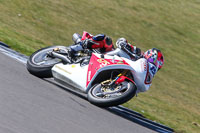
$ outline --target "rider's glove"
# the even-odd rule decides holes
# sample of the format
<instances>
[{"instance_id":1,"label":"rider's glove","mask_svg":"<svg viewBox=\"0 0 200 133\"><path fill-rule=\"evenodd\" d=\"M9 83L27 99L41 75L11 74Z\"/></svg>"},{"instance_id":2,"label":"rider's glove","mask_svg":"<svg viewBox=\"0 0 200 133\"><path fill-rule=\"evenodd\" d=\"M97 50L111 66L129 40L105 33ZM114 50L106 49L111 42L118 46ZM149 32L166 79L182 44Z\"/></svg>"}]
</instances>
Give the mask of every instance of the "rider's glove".
<instances>
[{"instance_id":1,"label":"rider's glove","mask_svg":"<svg viewBox=\"0 0 200 133\"><path fill-rule=\"evenodd\" d=\"M124 38L119 38L116 42L117 47L121 49L122 49L127 46L127 40Z\"/></svg>"},{"instance_id":2,"label":"rider's glove","mask_svg":"<svg viewBox=\"0 0 200 133\"><path fill-rule=\"evenodd\" d=\"M96 44L95 43L95 42L89 39L86 39L82 41L81 44L84 50L85 49L91 49L92 45Z\"/></svg>"}]
</instances>

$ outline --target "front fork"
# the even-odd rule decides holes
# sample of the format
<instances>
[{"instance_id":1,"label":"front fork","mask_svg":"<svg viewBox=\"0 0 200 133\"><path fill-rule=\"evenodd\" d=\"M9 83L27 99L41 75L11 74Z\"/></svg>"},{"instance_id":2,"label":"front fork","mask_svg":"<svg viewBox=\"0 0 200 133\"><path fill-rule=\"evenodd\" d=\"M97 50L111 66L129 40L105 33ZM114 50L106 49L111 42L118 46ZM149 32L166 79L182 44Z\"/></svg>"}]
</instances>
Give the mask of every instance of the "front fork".
<instances>
[{"instance_id":1,"label":"front fork","mask_svg":"<svg viewBox=\"0 0 200 133\"><path fill-rule=\"evenodd\" d=\"M125 76L129 70L124 70L122 73L118 74L116 78L115 79L111 81L110 85L114 85L113 84L117 85L125 81L126 80L130 81L131 82L136 85L134 81L126 76Z\"/></svg>"},{"instance_id":2,"label":"front fork","mask_svg":"<svg viewBox=\"0 0 200 133\"><path fill-rule=\"evenodd\" d=\"M129 71L128 70L124 70L122 73L118 74L116 78L114 80L110 81L112 82L108 85L111 86L115 84L118 84L122 82L126 79L126 76L123 75L127 75L125 74Z\"/></svg>"},{"instance_id":3,"label":"front fork","mask_svg":"<svg viewBox=\"0 0 200 133\"><path fill-rule=\"evenodd\" d=\"M114 93L122 91L124 88L120 85L119 87L118 85L126 80L127 80L135 84L133 80L125 76L129 70L124 70L124 71L119 74L118 74L116 78L112 80L110 80L112 79L101 82L102 88L102 93L100 94L104 95L109 94L114 94Z\"/></svg>"}]
</instances>

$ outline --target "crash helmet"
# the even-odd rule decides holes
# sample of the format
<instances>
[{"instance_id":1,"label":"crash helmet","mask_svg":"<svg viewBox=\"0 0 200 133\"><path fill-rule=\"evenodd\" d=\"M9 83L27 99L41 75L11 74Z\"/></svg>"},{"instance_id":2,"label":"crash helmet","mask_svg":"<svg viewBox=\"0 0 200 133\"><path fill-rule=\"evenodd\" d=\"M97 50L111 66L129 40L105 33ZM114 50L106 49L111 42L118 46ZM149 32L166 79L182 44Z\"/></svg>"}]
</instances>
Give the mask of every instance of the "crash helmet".
<instances>
[{"instance_id":1,"label":"crash helmet","mask_svg":"<svg viewBox=\"0 0 200 133\"><path fill-rule=\"evenodd\" d=\"M157 67L158 67L158 70L161 69L164 63L164 59L163 55L160 50L156 48L154 48L147 50L144 54L144 58L146 58L148 62L152 63L153 64Z\"/></svg>"}]
</instances>

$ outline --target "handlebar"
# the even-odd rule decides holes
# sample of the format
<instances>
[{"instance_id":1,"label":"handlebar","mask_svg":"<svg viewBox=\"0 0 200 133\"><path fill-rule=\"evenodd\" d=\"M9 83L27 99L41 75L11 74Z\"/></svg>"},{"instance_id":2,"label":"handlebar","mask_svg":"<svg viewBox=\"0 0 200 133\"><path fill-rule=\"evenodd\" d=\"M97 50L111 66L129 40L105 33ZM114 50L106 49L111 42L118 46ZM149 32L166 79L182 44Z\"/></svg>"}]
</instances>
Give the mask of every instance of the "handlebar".
<instances>
[{"instance_id":1,"label":"handlebar","mask_svg":"<svg viewBox=\"0 0 200 133\"><path fill-rule=\"evenodd\" d=\"M123 51L124 49L125 51L126 52L131 56L135 58L136 60L142 57L140 56L139 56L136 54L132 53L125 47L123 47Z\"/></svg>"}]
</instances>

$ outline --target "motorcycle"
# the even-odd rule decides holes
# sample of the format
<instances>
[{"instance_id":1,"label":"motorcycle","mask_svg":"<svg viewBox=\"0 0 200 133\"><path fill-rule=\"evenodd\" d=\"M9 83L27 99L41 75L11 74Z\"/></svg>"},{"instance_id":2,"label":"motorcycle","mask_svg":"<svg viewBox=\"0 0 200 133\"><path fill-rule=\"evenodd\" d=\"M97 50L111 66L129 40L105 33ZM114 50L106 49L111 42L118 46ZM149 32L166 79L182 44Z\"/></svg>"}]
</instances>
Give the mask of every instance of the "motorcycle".
<instances>
[{"instance_id":1,"label":"motorcycle","mask_svg":"<svg viewBox=\"0 0 200 133\"><path fill-rule=\"evenodd\" d=\"M98 106L103 107L108 107L117 105L122 104L128 101L136 95L138 88L142 91L148 88L151 82L151 78L149 72L148 72L150 67L146 59L142 58L135 61L130 60L126 58L120 57L116 55L102 54L96 51L92 51L86 50L87 51L77 53L73 60L68 57L68 47L62 46L51 46L39 50L33 53L30 57L27 62L27 70L32 74L40 78L49 78L53 77L55 81L61 84L73 86L74 89L78 89L82 92L87 94L88 101Z\"/></svg>"}]
</instances>

